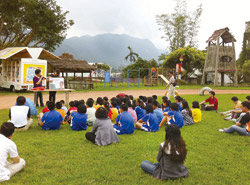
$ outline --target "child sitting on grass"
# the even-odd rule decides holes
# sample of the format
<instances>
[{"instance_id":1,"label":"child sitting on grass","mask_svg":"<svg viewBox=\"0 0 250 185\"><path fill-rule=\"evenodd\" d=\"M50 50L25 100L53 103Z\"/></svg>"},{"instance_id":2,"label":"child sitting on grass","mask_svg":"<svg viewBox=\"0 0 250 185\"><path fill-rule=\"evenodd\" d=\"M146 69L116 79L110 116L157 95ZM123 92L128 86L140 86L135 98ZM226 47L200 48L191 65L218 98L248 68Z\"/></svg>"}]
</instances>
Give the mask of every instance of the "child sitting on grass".
<instances>
[{"instance_id":1,"label":"child sitting on grass","mask_svg":"<svg viewBox=\"0 0 250 185\"><path fill-rule=\"evenodd\" d=\"M156 115L158 122L159 125L163 117L163 112L161 108L159 108L159 103L158 102L154 100L152 104L154 110L154 114Z\"/></svg>"},{"instance_id":2,"label":"child sitting on grass","mask_svg":"<svg viewBox=\"0 0 250 185\"><path fill-rule=\"evenodd\" d=\"M14 125L16 129L16 131L27 131L33 123L33 119L29 118L31 117L30 109L27 105L26 107L25 104L26 100L24 96L18 96L16 102L18 104L10 108L9 112L9 116L10 122L12 122Z\"/></svg>"},{"instance_id":3,"label":"child sitting on grass","mask_svg":"<svg viewBox=\"0 0 250 185\"><path fill-rule=\"evenodd\" d=\"M218 100L215 96L215 92L214 91L210 91L209 94L209 98L199 104L201 105L201 110L210 111L211 111L215 110L217 113L218 109ZM210 103L207 105L205 105L205 103Z\"/></svg>"},{"instance_id":4,"label":"child sitting on grass","mask_svg":"<svg viewBox=\"0 0 250 185\"><path fill-rule=\"evenodd\" d=\"M108 116L111 120L112 118L112 112L110 108L109 102L104 102L103 106L105 107L103 108L106 108L108 112Z\"/></svg>"},{"instance_id":5,"label":"child sitting on grass","mask_svg":"<svg viewBox=\"0 0 250 185\"><path fill-rule=\"evenodd\" d=\"M108 97L104 96L106 97L103 97L104 104L105 102L109 102L107 101L109 100Z\"/></svg>"},{"instance_id":6,"label":"child sitting on grass","mask_svg":"<svg viewBox=\"0 0 250 185\"><path fill-rule=\"evenodd\" d=\"M117 108L117 104L116 100L112 100L114 101L111 101L111 110L112 114L111 119L113 121L115 121L119 113Z\"/></svg>"},{"instance_id":7,"label":"child sitting on grass","mask_svg":"<svg viewBox=\"0 0 250 185\"><path fill-rule=\"evenodd\" d=\"M14 124L10 122L6 122L1 125L0 132L0 178L0 182L6 181L10 179L11 177L22 170L25 166L25 160L19 157L16 144L12 141L13 133L14 135L15 128ZM11 164L8 160L8 156L9 157L12 163Z\"/></svg>"},{"instance_id":8,"label":"child sitting on grass","mask_svg":"<svg viewBox=\"0 0 250 185\"><path fill-rule=\"evenodd\" d=\"M68 111L68 110L66 106L65 105L65 101L64 100L60 100L60 101L62 104L62 108L65 112L66 115Z\"/></svg>"},{"instance_id":9,"label":"child sitting on grass","mask_svg":"<svg viewBox=\"0 0 250 185\"><path fill-rule=\"evenodd\" d=\"M86 106L82 104L78 106L77 111L78 112L72 112L71 115L71 123L70 125L72 130L78 131L82 130L86 130L87 128L87 121Z\"/></svg>"},{"instance_id":10,"label":"child sitting on grass","mask_svg":"<svg viewBox=\"0 0 250 185\"><path fill-rule=\"evenodd\" d=\"M151 97L147 97L147 104L153 104L151 103L155 100Z\"/></svg>"},{"instance_id":11,"label":"child sitting on grass","mask_svg":"<svg viewBox=\"0 0 250 185\"><path fill-rule=\"evenodd\" d=\"M75 104L75 101L70 101L69 104L69 108L67 114L68 115L70 115L72 111L76 112L77 110L77 108Z\"/></svg>"},{"instance_id":12,"label":"child sitting on grass","mask_svg":"<svg viewBox=\"0 0 250 185\"><path fill-rule=\"evenodd\" d=\"M125 134L132 134L134 131L134 121L132 116L128 111L128 105L126 104L122 104L120 107L120 113L117 117L115 124L113 126L116 133L120 135Z\"/></svg>"},{"instance_id":13,"label":"child sitting on grass","mask_svg":"<svg viewBox=\"0 0 250 185\"><path fill-rule=\"evenodd\" d=\"M234 96L230 99L232 100L234 105L233 109L229 110L230 111L222 112L221 114L228 117L224 118L224 120L228 120L237 119L240 115L240 114L242 111L242 104L241 104L242 102L238 100L238 97Z\"/></svg>"},{"instance_id":14,"label":"child sitting on grass","mask_svg":"<svg viewBox=\"0 0 250 185\"><path fill-rule=\"evenodd\" d=\"M155 132L159 130L159 126L158 121L156 116L153 112L153 106L150 104L149 103L146 107L146 115L142 118L136 123L136 128L138 128L147 132Z\"/></svg>"},{"instance_id":15,"label":"child sitting on grass","mask_svg":"<svg viewBox=\"0 0 250 185\"><path fill-rule=\"evenodd\" d=\"M117 143L120 142L118 137L116 133L113 128L112 122L111 121L108 117L108 111L103 107L101 107L97 109L96 112L95 117L96 115L96 120L94 124L91 132L87 132L85 135L86 139L100 146L108 145L113 143Z\"/></svg>"},{"instance_id":16,"label":"child sitting on grass","mask_svg":"<svg viewBox=\"0 0 250 185\"><path fill-rule=\"evenodd\" d=\"M131 103L132 105L133 103L134 98L133 95L129 95L129 99Z\"/></svg>"},{"instance_id":17,"label":"child sitting on grass","mask_svg":"<svg viewBox=\"0 0 250 185\"><path fill-rule=\"evenodd\" d=\"M72 112L77 112L77 106L76 108L75 103L78 103L74 101L70 101L69 103L69 107L66 117L65 115L65 120L69 122L67 123L70 123L70 116Z\"/></svg>"},{"instance_id":18,"label":"child sitting on grass","mask_svg":"<svg viewBox=\"0 0 250 185\"><path fill-rule=\"evenodd\" d=\"M181 104L183 110L181 112L183 117L183 121L184 125L192 125L194 123L192 115L192 113L191 109L190 109L187 101L185 100L183 100Z\"/></svg>"},{"instance_id":19,"label":"child sitting on grass","mask_svg":"<svg viewBox=\"0 0 250 185\"><path fill-rule=\"evenodd\" d=\"M183 100L183 98L179 96L175 96L175 101L178 105L179 106L179 110L182 111L183 109L181 105L181 103Z\"/></svg>"},{"instance_id":20,"label":"child sitting on grass","mask_svg":"<svg viewBox=\"0 0 250 185\"><path fill-rule=\"evenodd\" d=\"M171 124L176 124L180 129L183 125L183 118L181 112L179 110L179 105L176 103L171 103L170 106L170 111L168 112L164 112L163 114L164 116L159 126L160 128L164 123Z\"/></svg>"},{"instance_id":21,"label":"child sitting on grass","mask_svg":"<svg viewBox=\"0 0 250 185\"><path fill-rule=\"evenodd\" d=\"M192 104L193 111L192 109L192 115L194 123L196 123L201 122L202 114L200 109L199 102L197 101L193 101Z\"/></svg>"},{"instance_id":22,"label":"child sitting on grass","mask_svg":"<svg viewBox=\"0 0 250 185\"><path fill-rule=\"evenodd\" d=\"M157 95L152 95L153 100L157 101Z\"/></svg>"},{"instance_id":23,"label":"child sitting on grass","mask_svg":"<svg viewBox=\"0 0 250 185\"><path fill-rule=\"evenodd\" d=\"M133 110L133 106L130 101L128 102L127 103L128 107L128 111L131 115L133 118L135 124L137 121L137 115L134 109Z\"/></svg>"},{"instance_id":24,"label":"child sitting on grass","mask_svg":"<svg viewBox=\"0 0 250 185\"><path fill-rule=\"evenodd\" d=\"M78 101L78 106L77 107L80 105L85 105L85 101L82 99Z\"/></svg>"},{"instance_id":25,"label":"child sitting on grass","mask_svg":"<svg viewBox=\"0 0 250 185\"><path fill-rule=\"evenodd\" d=\"M87 113L86 111L87 117L87 124L88 126L92 126L96 119L95 115L96 111L97 110L93 107L94 101L92 98L89 98L86 103L87 105Z\"/></svg>"},{"instance_id":26,"label":"child sitting on grass","mask_svg":"<svg viewBox=\"0 0 250 185\"><path fill-rule=\"evenodd\" d=\"M103 103L104 103L103 99L100 97L98 97L96 101L95 109L97 110L98 108L103 107Z\"/></svg>"},{"instance_id":27,"label":"child sitting on grass","mask_svg":"<svg viewBox=\"0 0 250 185\"><path fill-rule=\"evenodd\" d=\"M64 121L65 116L66 116L65 112L62 108L62 103L60 102L56 102L56 106L55 104L56 108L56 112L57 110L61 115L63 118L63 122L62 123L63 125L66 124L66 121Z\"/></svg>"},{"instance_id":28,"label":"child sitting on grass","mask_svg":"<svg viewBox=\"0 0 250 185\"><path fill-rule=\"evenodd\" d=\"M186 158L187 152L186 145L181 135L180 128L179 130L178 126L173 124L174 125L167 125L165 131L165 140L164 142L160 144L158 152L157 159L158 163L154 164L148 161L143 161L141 164L141 168L146 172L150 174L155 178L160 180L175 179L189 176L189 172L187 168L185 167L184 162Z\"/></svg>"},{"instance_id":29,"label":"child sitting on grass","mask_svg":"<svg viewBox=\"0 0 250 185\"><path fill-rule=\"evenodd\" d=\"M55 104L53 102L49 102L48 105L48 107L50 111L45 113L42 117L41 121L38 122L38 125L42 127L42 129L46 131L47 130L56 130L60 129L60 126L63 121L63 118L60 113L53 109L55 109Z\"/></svg>"},{"instance_id":30,"label":"child sitting on grass","mask_svg":"<svg viewBox=\"0 0 250 185\"><path fill-rule=\"evenodd\" d=\"M137 98L135 111L137 115L137 121L141 119L146 114L144 102L140 99L138 99Z\"/></svg>"},{"instance_id":31,"label":"child sitting on grass","mask_svg":"<svg viewBox=\"0 0 250 185\"><path fill-rule=\"evenodd\" d=\"M48 105L48 103L49 101L46 102L46 107L43 108L42 111L43 114L47 112L49 112Z\"/></svg>"},{"instance_id":32,"label":"child sitting on grass","mask_svg":"<svg viewBox=\"0 0 250 185\"><path fill-rule=\"evenodd\" d=\"M240 122L239 122L232 126L228 128L220 129L218 129L218 131L227 133L231 133L236 132L240 134L240 135L249 136L250 136L250 102L245 101L243 102L242 103L242 110L245 114L246 113L241 119Z\"/></svg>"},{"instance_id":33,"label":"child sitting on grass","mask_svg":"<svg viewBox=\"0 0 250 185\"><path fill-rule=\"evenodd\" d=\"M162 105L161 103L162 110L163 112L166 108L166 102L164 105L164 101L165 102L169 99L165 96L163 96L162 99Z\"/></svg>"},{"instance_id":34,"label":"child sitting on grass","mask_svg":"<svg viewBox=\"0 0 250 185\"><path fill-rule=\"evenodd\" d=\"M164 103L165 110L164 108L163 112L169 112L170 111L170 107L171 101L169 100L164 100L163 105Z\"/></svg>"}]
</instances>

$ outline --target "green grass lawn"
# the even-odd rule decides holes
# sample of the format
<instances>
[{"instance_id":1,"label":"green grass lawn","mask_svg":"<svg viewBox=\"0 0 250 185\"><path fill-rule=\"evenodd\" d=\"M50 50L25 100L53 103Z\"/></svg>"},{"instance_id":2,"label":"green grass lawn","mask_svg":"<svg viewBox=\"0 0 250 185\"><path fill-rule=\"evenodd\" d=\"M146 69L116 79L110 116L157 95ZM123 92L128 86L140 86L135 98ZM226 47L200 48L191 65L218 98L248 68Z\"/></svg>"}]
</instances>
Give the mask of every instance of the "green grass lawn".
<instances>
[{"instance_id":1,"label":"green grass lawn","mask_svg":"<svg viewBox=\"0 0 250 185\"><path fill-rule=\"evenodd\" d=\"M108 184L214 184L250 184L250 179L248 174L249 170L250 137L239 136L238 134L225 134L217 131L217 129L231 126L233 122L224 121L222 116L213 112L202 112L202 122L191 126L184 126L181 130L182 135L187 145L188 152L185 164L191 174L188 178L171 181L161 181L154 179L148 174L141 170L140 165L141 161L148 160L155 163L158 150L159 144L164 141L164 128L161 128L159 132L151 133L135 130L134 134L119 136L120 143L102 147L97 146L87 141L84 136L86 131L72 131L68 125L63 125L59 131L43 131L37 125L37 119L29 131L20 133L15 133L13 140L17 145L20 156L26 160L26 165L25 170L12 177L10 181L1 184ZM219 102L219 111L224 111L229 109L233 106L230 99L232 95L217 95ZM208 96L189 95L185 95L184 98L191 102L195 100L202 101ZM0 119L1 123L8 120L8 110L0 110ZM242 102L247 95L237 95ZM90 126L87 131L91 131Z\"/></svg>"}]
</instances>

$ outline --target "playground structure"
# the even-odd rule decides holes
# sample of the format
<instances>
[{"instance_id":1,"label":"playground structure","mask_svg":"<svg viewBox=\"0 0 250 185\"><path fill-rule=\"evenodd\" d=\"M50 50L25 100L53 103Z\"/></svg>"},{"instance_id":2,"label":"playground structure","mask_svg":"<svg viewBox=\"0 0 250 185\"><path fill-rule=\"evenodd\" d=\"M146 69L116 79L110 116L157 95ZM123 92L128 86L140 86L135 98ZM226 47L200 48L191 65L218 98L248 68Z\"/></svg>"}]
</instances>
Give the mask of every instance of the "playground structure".
<instances>
[{"instance_id":1,"label":"playground structure","mask_svg":"<svg viewBox=\"0 0 250 185\"><path fill-rule=\"evenodd\" d=\"M229 28L225 28L214 31L214 32L211 37L207 40L208 44L207 51L207 56L205 62L202 79L202 85L206 84L207 78L207 74L210 73L215 73L214 83L214 87L219 85L218 81L219 75L220 72L221 76L221 86L224 86L224 77L225 73L234 73L234 85L236 86L238 85L237 74L236 60L235 53L235 49L234 42L237 42L236 41L233 35L229 32ZM222 40L221 42L219 41Z\"/></svg>"},{"instance_id":2,"label":"playground structure","mask_svg":"<svg viewBox=\"0 0 250 185\"><path fill-rule=\"evenodd\" d=\"M166 83L168 84L169 82L166 77L168 76L169 69L163 68L156 68L152 67L154 68L148 69L149 72L147 76L144 76L144 86L154 86L160 84L163 86L165 82Z\"/></svg>"},{"instance_id":3,"label":"playground structure","mask_svg":"<svg viewBox=\"0 0 250 185\"><path fill-rule=\"evenodd\" d=\"M142 85L149 87L156 86L166 86L169 82L167 78L169 78L169 74L167 73L171 70L170 69L164 68L158 68L152 67L154 68L140 68L136 70L128 70L127 73L126 78L123 78L119 75L117 75L121 73L116 73L105 72L104 84L104 88L115 86L116 89L119 86L127 86L127 88L132 87L139 87ZM178 95L178 91L176 91L175 94Z\"/></svg>"}]
</instances>

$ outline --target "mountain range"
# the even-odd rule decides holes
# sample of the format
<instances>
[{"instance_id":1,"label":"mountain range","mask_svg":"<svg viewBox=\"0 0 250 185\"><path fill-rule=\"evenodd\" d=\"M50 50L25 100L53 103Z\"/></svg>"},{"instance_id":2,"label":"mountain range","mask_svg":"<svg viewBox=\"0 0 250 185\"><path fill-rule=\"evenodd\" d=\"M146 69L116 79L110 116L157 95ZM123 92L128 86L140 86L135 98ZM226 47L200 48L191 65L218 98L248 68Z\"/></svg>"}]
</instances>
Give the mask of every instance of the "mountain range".
<instances>
[{"instance_id":1,"label":"mountain range","mask_svg":"<svg viewBox=\"0 0 250 185\"><path fill-rule=\"evenodd\" d=\"M58 57L63 53L68 53L74 56L75 59L80 59L85 60L90 63L105 63L115 68L122 67L130 64L130 60L126 61L125 58L129 53L128 45L132 48L135 53L139 54L140 57L144 59L149 60L153 58L158 61L158 57L163 51L157 49L151 41L147 39L142 39L136 38L126 34L100 34L102 35L90 36L87 35L79 37L72 37L64 40L60 46L56 48L54 52Z\"/></svg>"}]
</instances>

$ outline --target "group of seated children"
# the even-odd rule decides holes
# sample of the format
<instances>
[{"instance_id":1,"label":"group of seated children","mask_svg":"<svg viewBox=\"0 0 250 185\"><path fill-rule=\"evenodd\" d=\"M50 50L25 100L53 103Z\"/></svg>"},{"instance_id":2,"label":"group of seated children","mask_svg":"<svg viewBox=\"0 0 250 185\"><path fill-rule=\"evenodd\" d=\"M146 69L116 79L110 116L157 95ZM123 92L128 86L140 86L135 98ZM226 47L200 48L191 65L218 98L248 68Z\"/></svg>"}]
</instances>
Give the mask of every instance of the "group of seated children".
<instances>
[{"instance_id":1,"label":"group of seated children","mask_svg":"<svg viewBox=\"0 0 250 185\"><path fill-rule=\"evenodd\" d=\"M250 109L250 96L247 96L245 101L241 103L241 101L239 101L237 97L235 97L235 96L230 99L232 100L234 105L232 110L227 111L220 113L223 115L229 116L224 119L226 120L230 120L236 123L233 125L231 127L222 129L218 129L218 131L227 133L231 133L236 132L240 134L241 135L250 136L250 113L249 115Z\"/></svg>"},{"instance_id":2,"label":"group of seated children","mask_svg":"<svg viewBox=\"0 0 250 185\"><path fill-rule=\"evenodd\" d=\"M188 102L181 97L179 96L175 96L175 103L170 103L172 102L166 98L168 97L163 96L162 99L163 104L162 105L163 117L160 122L159 125L160 128L164 123L171 124L175 124L180 128L184 125L192 125L193 123L197 123L201 121L201 113L200 109L199 102L195 101L192 103L192 111L189 107ZM154 108L157 108L156 103L154 103ZM156 111L159 112L159 110Z\"/></svg>"},{"instance_id":3,"label":"group of seated children","mask_svg":"<svg viewBox=\"0 0 250 185\"><path fill-rule=\"evenodd\" d=\"M119 97L119 96L111 98L109 103L107 96L103 98L98 97L94 106L94 101L91 97L87 101L85 106L85 100L75 101L70 101L68 110L63 99L55 104L50 101L46 101L46 106L38 116L38 125L44 130L55 130L60 129L60 127L68 122L73 130L77 131L82 130L86 130L88 126L92 126L96 121L96 111L101 107L105 108L108 112L108 116L113 123L114 121L113 127L115 132L120 135L123 134L133 134L135 127L148 132L156 132L164 123L169 124L176 124L180 128L184 125L190 125L201 121L201 113L199 109L199 102L193 102L193 110L189 109L188 102L179 96L175 97L175 103L171 103L165 96L162 99L163 103L161 106L157 101L157 96L155 95L150 97L141 96L135 101L132 96ZM29 128L33 121L30 117L30 107L24 106L26 97L20 96L17 99L17 105L11 107L9 114L10 120L14 125L17 130L26 130Z\"/></svg>"},{"instance_id":4,"label":"group of seated children","mask_svg":"<svg viewBox=\"0 0 250 185\"><path fill-rule=\"evenodd\" d=\"M187 177L189 173L188 169L183 165L187 154L186 146L184 141L181 136L180 128L184 125L190 125L201 121L201 117L200 104L203 110L218 110L218 100L214 97L215 93L210 91L208 99L200 103L195 100L192 104L192 111L189 107L188 102L179 96L175 96L175 102L173 103L165 96L162 97L162 105L158 103L156 95L149 97L141 96L135 101L132 96L119 97L119 96L111 98L109 103L107 96L103 98L98 97L94 106L94 99L89 98L85 104L85 100L75 101L70 101L68 110L63 100L55 104L49 100L46 104L46 106L38 116L38 124L44 130L55 130L60 129L60 126L68 122L73 130L86 130L88 126L93 126L92 131L85 134L86 139L100 146L107 145L120 142L118 136L122 134L133 134L135 127L147 132L157 132L161 126L166 123L165 134L165 141L160 144L157 159L158 163L152 163L144 160L141 164L141 168L145 171L151 174L154 178L161 179L173 179L183 177ZM2 124L0 131L0 153L2 157L0 159L0 181L9 180L11 176L23 169L25 165L25 161L19 157L15 143L11 139L15 129L24 131L28 129L33 121L30 117L30 107L24 106L26 97L20 96L17 99L17 104L10 109L9 115L10 121ZM229 128L219 129L219 131L227 133L237 132L243 135L250 136L250 96L247 96L245 101L242 104L237 97L231 97L234 104L233 109L220 114L230 116L226 120L231 120L237 123ZM12 160L12 164L7 161L8 155ZM210 105L204 105L207 101Z\"/></svg>"}]
</instances>

